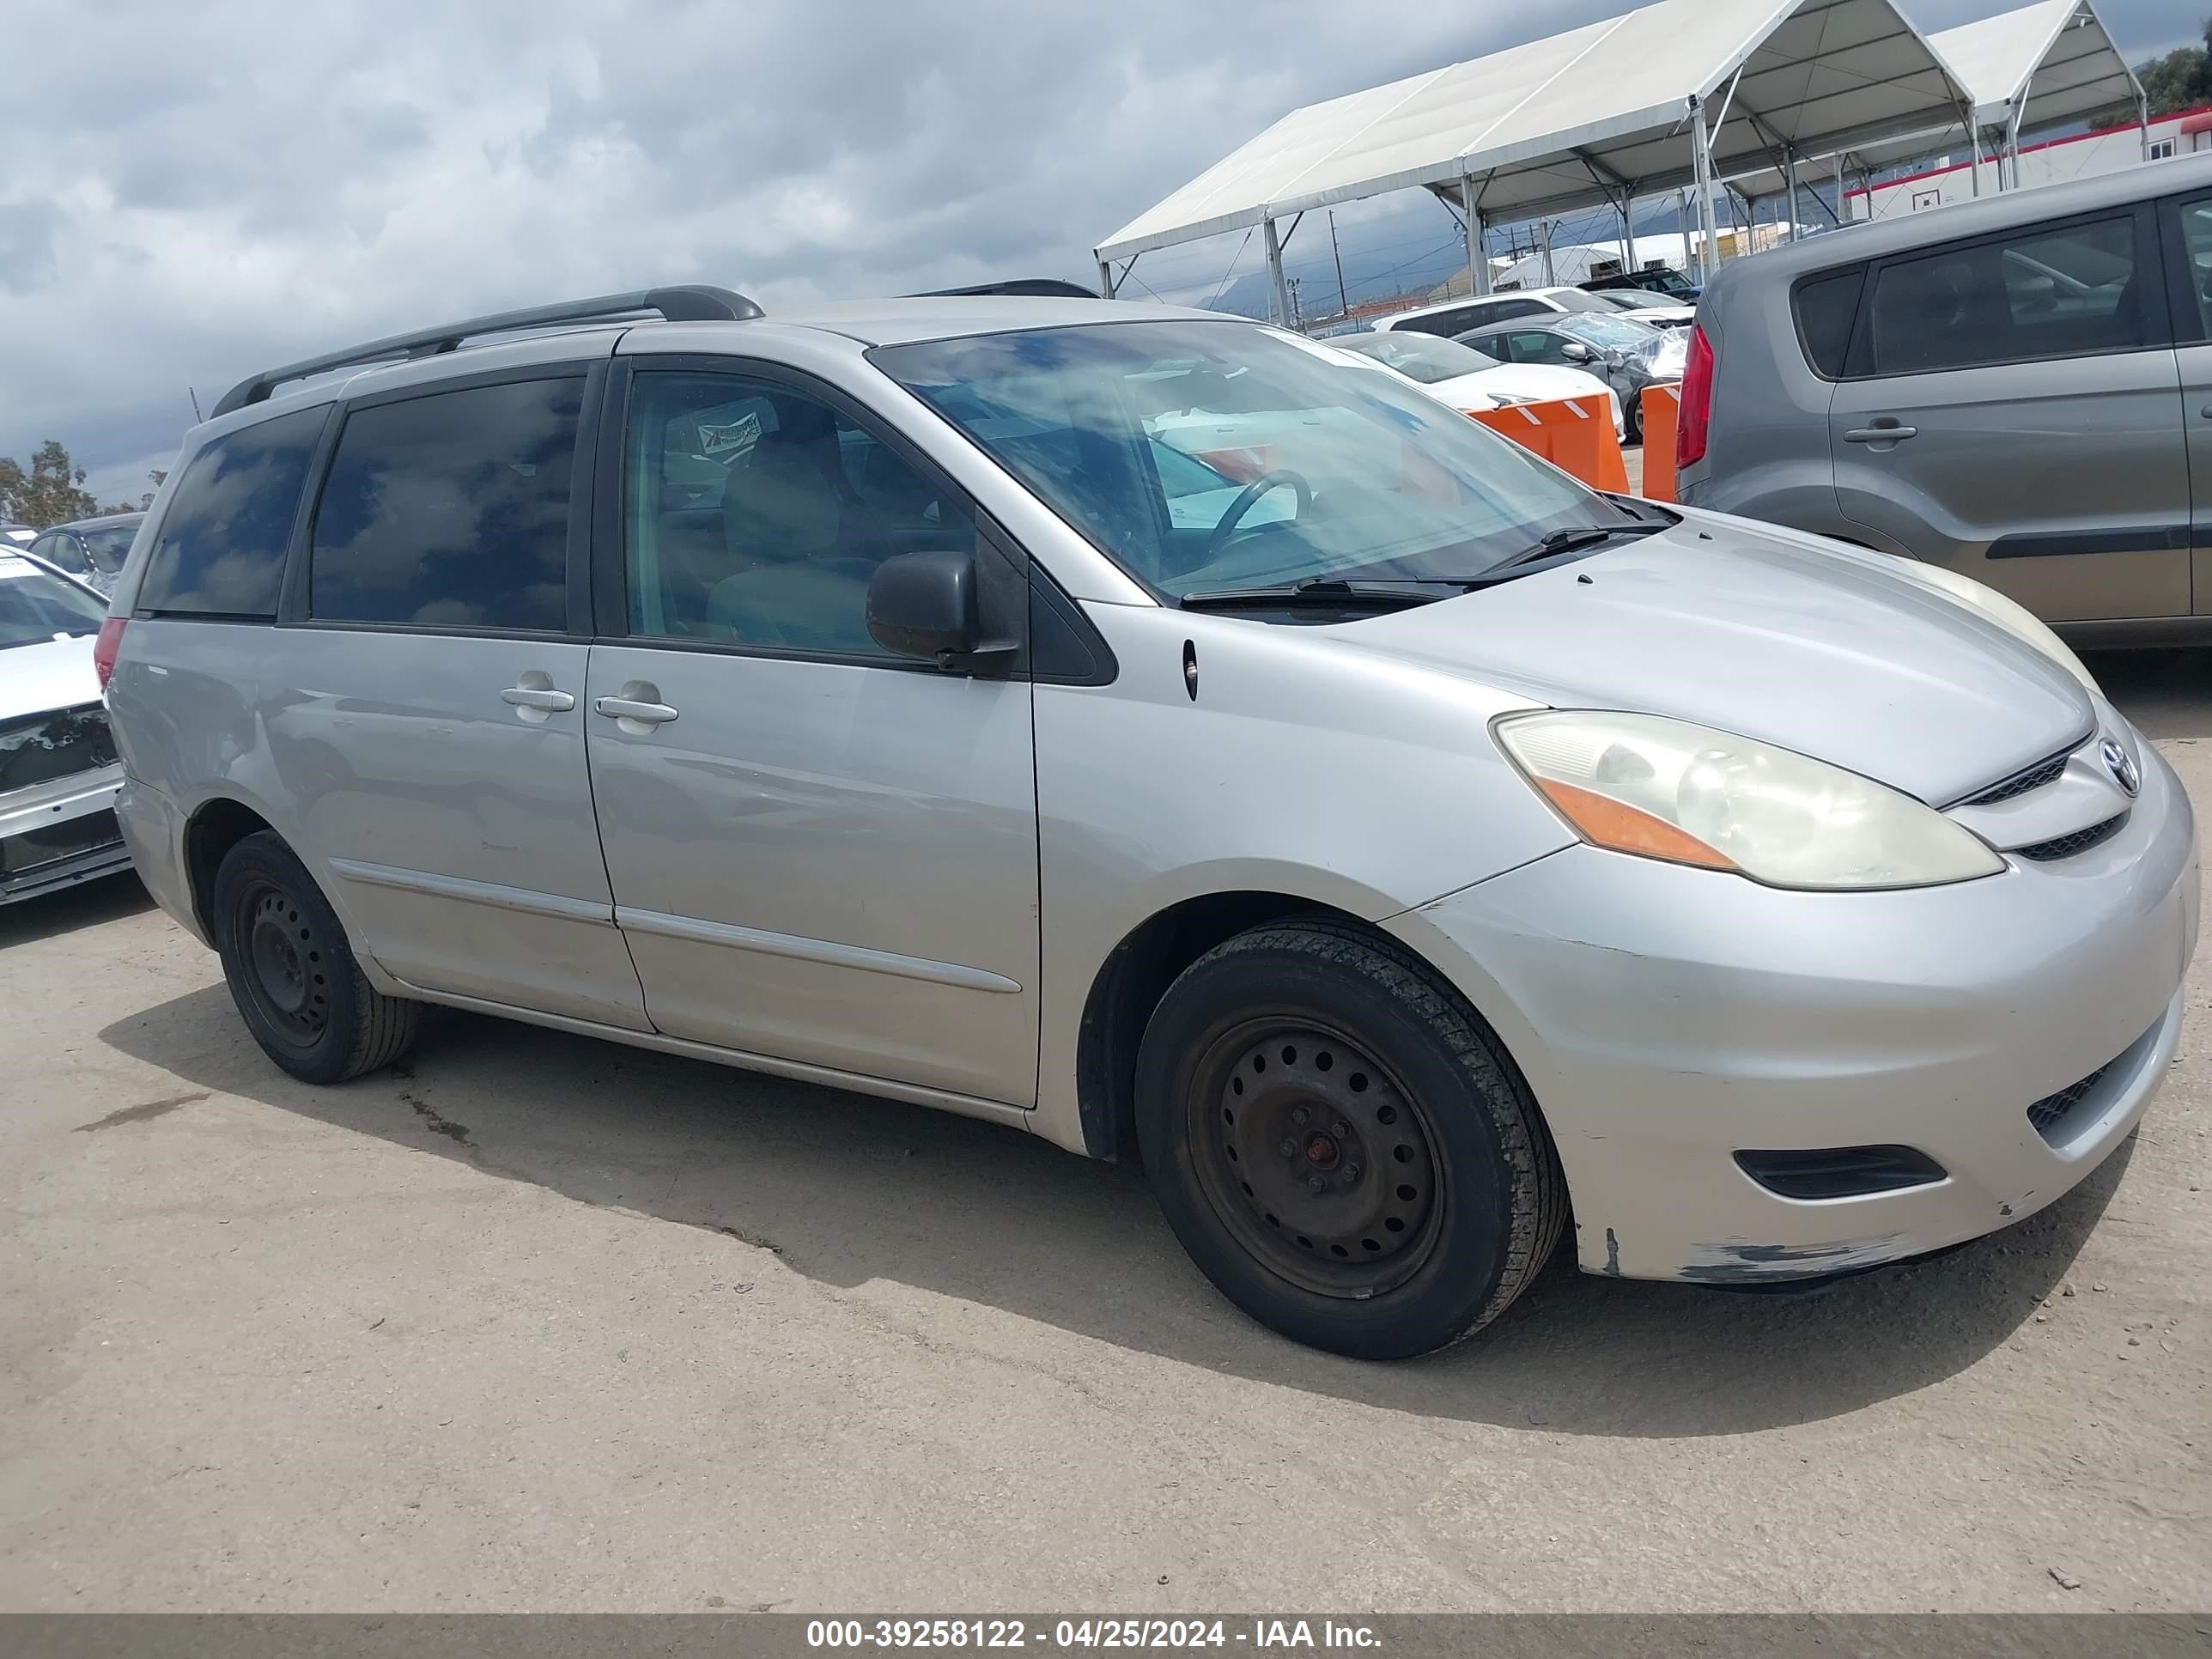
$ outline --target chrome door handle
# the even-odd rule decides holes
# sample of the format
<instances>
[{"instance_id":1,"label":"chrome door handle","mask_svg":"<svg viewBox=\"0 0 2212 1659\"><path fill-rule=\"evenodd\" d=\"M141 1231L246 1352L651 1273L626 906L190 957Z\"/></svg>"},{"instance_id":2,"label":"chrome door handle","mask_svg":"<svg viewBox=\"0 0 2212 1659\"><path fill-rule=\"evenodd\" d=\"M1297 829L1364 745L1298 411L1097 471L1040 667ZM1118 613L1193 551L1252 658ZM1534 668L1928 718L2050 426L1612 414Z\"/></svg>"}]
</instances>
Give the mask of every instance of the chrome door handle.
<instances>
[{"instance_id":1,"label":"chrome door handle","mask_svg":"<svg viewBox=\"0 0 2212 1659\"><path fill-rule=\"evenodd\" d=\"M673 707L657 702L635 701L628 698L610 696L597 698L594 706L599 714L622 720L632 720L648 726L675 721L678 717L678 711Z\"/></svg>"},{"instance_id":2,"label":"chrome door handle","mask_svg":"<svg viewBox=\"0 0 2212 1659\"><path fill-rule=\"evenodd\" d=\"M505 689L500 695L505 702L520 708L546 712L567 712L574 709L576 699L572 694L553 689L517 685Z\"/></svg>"},{"instance_id":3,"label":"chrome door handle","mask_svg":"<svg viewBox=\"0 0 2212 1659\"><path fill-rule=\"evenodd\" d=\"M1844 434L1845 441L1856 443L1873 443L1907 440L1917 435L1917 428L1895 424L1850 429Z\"/></svg>"}]
</instances>

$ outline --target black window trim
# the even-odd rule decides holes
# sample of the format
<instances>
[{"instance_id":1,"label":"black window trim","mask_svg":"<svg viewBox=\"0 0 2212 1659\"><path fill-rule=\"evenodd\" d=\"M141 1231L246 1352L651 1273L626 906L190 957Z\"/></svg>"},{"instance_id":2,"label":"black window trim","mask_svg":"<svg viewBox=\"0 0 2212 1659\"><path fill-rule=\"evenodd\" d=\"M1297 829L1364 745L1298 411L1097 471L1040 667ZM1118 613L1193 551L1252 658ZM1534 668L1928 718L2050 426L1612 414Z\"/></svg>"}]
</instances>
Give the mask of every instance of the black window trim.
<instances>
[{"instance_id":1,"label":"black window trim","mask_svg":"<svg viewBox=\"0 0 2212 1659\"><path fill-rule=\"evenodd\" d=\"M1888 373L1873 370L1870 321L1875 292L1883 273L1892 267L2116 220L2130 221L2136 271L2153 266L2163 273L2162 243L2152 199L2145 198L2044 220L2030 220L1978 235L1930 242L1869 259L1847 351L1843 381L1887 381L2055 362L2082 361L2171 349L2174 340L2167 311L2166 281L2145 281L2138 289L2138 323L2142 337L2139 343L2094 349L2055 352Z\"/></svg>"},{"instance_id":2,"label":"black window trim","mask_svg":"<svg viewBox=\"0 0 2212 1659\"><path fill-rule=\"evenodd\" d=\"M577 642L589 640L589 544L597 469L592 459L609 372L609 357L597 354L592 357L501 368L337 399L312 459L301 513L295 521L276 626L305 630ZM580 402L566 531L564 625L558 629L532 629L507 626L437 625L315 617L310 613L312 538L329 476L346 422L356 410L391 405L447 393L501 385L570 380L580 383Z\"/></svg>"},{"instance_id":3,"label":"black window trim","mask_svg":"<svg viewBox=\"0 0 2212 1659\"><path fill-rule=\"evenodd\" d=\"M1066 622L1091 659L1087 667L1041 672L1031 659L1029 618L1024 616L1019 651L1007 671L988 678L1030 680L1036 684L1110 684L1118 671L1112 652L1091 621L1012 533L968 490L895 426L842 388L815 374L772 360L720 354L623 354L614 360L599 439L591 551L590 608L592 643L691 653L892 670L942 677L946 672L918 659L821 652L726 641L678 639L630 632L626 480L628 438L636 375L641 373L711 374L781 386L823 403L911 467L969 518L980 537L1029 587Z\"/></svg>"},{"instance_id":4,"label":"black window trim","mask_svg":"<svg viewBox=\"0 0 2212 1659\"><path fill-rule=\"evenodd\" d=\"M301 566L301 539L312 520L312 505L319 496L322 476L338 424L338 403L334 399L320 406L324 423L312 444L293 520L281 559L276 614L185 611L142 604L146 583L151 579L160 541L185 480L210 448L233 436L290 416L313 412L319 406L313 403L263 405L268 410L264 418L244 422L210 437L174 468L177 488L163 505L133 602L132 618L262 626L282 626L295 580L295 570Z\"/></svg>"},{"instance_id":5,"label":"black window trim","mask_svg":"<svg viewBox=\"0 0 2212 1659\"><path fill-rule=\"evenodd\" d=\"M2193 282L2186 235L2181 226L2181 214L2193 207L2212 204L2212 189L2203 189L2160 198L2152 204L2160 241L2160 264L2172 326L2172 342L2177 348L2212 343L2212 328L2206 327L2200 298Z\"/></svg>"}]
</instances>

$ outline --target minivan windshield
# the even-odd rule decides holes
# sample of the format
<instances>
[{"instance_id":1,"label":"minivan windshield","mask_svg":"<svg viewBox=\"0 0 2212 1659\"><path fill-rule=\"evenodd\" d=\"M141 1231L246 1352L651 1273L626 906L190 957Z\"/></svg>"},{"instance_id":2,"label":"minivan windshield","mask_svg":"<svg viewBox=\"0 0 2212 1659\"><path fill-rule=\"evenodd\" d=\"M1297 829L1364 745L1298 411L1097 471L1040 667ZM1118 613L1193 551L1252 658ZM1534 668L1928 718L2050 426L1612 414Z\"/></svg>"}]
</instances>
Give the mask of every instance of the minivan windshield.
<instances>
[{"instance_id":1,"label":"minivan windshield","mask_svg":"<svg viewBox=\"0 0 2212 1659\"><path fill-rule=\"evenodd\" d=\"M1501 368L1499 361L1460 342L1403 330L1333 338L1327 343L1375 359L1411 379L1425 386Z\"/></svg>"},{"instance_id":2,"label":"minivan windshield","mask_svg":"<svg viewBox=\"0 0 2212 1659\"><path fill-rule=\"evenodd\" d=\"M54 575L31 562L0 555L0 650L97 633L106 616L106 604L98 595Z\"/></svg>"},{"instance_id":3,"label":"minivan windshield","mask_svg":"<svg viewBox=\"0 0 2212 1659\"><path fill-rule=\"evenodd\" d=\"M1174 600L1203 592L1346 580L1449 586L1530 557L1554 532L1638 523L1634 515L1413 386L1359 368L1296 337L1238 321L1163 320L1039 329L875 349L871 360L950 422L1148 589Z\"/></svg>"}]
</instances>

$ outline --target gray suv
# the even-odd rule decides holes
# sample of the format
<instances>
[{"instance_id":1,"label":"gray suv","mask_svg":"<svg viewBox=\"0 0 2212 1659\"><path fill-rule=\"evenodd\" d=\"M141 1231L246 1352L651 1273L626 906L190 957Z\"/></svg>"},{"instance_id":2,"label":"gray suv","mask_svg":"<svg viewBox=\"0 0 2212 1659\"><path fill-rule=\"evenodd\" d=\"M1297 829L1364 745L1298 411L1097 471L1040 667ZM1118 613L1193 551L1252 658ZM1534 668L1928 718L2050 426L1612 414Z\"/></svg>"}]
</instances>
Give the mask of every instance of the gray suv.
<instances>
[{"instance_id":1,"label":"gray suv","mask_svg":"<svg viewBox=\"0 0 2212 1659\"><path fill-rule=\"evenodd\" d=\"M1729 264L1702 295L1682 399L1680 491L1683 502L1786 525L1945 567L2005 592L2082 644L2212 639L2212 157L2184 159L1863 226Z\"/></svg>"},{"instance_id":2,"label":"gray suv","mask_svg":"<svg viewBox=\"0 0 2212 1659\"><path fill-rule=\"evenodd\" d=\"M769 315L726 290L678 288L450 325L252 376L191 435L131 552L95 647L125 774L117 811L148 889L217 952L245 1025L278 1066L335 1084L398 1057L432 1002L972 1115L1099 1158L1138 1159L1191 1257L1238 1306L1304 1341L1371 1358L1433 1349L1496 1317L1567 1237L1587 1272L1735 1286L1859 1269L1972 1238L2060 1198L2129 1135L2176 1052L2197 914L2195 825L2179 782L2045 626L1972 580L1765 526L1595 494L1408 382L1291 335L1207 313L1082 299L951 295Z\"/></svg>"}]
</instances>

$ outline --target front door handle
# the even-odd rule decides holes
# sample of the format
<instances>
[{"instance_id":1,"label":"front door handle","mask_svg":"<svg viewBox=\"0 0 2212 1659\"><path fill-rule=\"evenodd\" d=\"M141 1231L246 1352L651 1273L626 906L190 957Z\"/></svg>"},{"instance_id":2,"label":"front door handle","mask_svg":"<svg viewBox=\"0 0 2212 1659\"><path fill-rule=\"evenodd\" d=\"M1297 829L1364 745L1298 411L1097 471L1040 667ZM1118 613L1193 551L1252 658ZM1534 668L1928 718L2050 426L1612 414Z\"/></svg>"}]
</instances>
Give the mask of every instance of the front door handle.
<instances>
[{"instance_id":1,"label":"front door handle","mask_svg":"<svg viewBox=\"0 0 2212 1659\"><path fill-rule=\"evenodd\" d=\"M506 689L501 694L503 702L519 708L545 712L567 712L574 709L576 699L573 695L558 690L518 684Z\"/></svg>"},{"instance_id":2,"label":"front door handle","mask_svg":"<svg viewBox=\"0 0 2212 1659\"><path fill-rule=\"evenodd\" d=\"M1844 434L1845 441L1853 443L1875 443L1898 441L1917 436L1917 428L1892 422L1885 424L1878 422L1874 426L1848 430Z\"/></svg>"},{"instance_id":3,"label":"front door handle","mask_svg":"<svg viewBox=\"0 0 2212 1659\"><path fill-rule=\"evenodd\" d=\"M622 721L635 722L641 726L652 726L673 721L678 718L678 711L674 708L659 702L608 696L597 699L594 707L599 714Z\"/></svg>"},{"instance_id":4,"label":"front door handle","mask_svg":"<svg viewBox=\"0 0 2212 1659\"><path fill-rule=\"evenodd\" d=\"M2202 418L2212 420L2212 404L2208 404L2200 410L2200 415Z\"/></svg>"}]
</instances>

